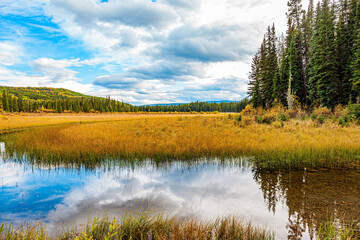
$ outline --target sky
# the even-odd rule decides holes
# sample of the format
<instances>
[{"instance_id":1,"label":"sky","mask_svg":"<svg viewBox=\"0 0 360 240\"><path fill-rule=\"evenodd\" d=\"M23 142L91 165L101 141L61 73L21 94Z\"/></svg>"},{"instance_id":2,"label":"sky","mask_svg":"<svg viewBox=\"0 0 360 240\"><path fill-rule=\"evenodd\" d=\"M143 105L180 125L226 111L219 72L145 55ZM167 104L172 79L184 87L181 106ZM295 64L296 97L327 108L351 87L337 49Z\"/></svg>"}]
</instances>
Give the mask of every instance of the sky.
<instances>
[{"instance_id":1,"label":"sky","mask_svg":"<svg viewBox=\"0 0 360 240\"><path fill-rule=\"evenodd\" d=\"M238 101L246 97L247 86L252 57L259 47L268 25L275 23L278 33L286 32L286 1L280 0L90 0L0 0L0 85L23 87L60 87L90 95L99 96L111 95L111 98L138 105L164 103L179 103L195 101L206 101L227 100Z\"/></svg>"}]
</instances>

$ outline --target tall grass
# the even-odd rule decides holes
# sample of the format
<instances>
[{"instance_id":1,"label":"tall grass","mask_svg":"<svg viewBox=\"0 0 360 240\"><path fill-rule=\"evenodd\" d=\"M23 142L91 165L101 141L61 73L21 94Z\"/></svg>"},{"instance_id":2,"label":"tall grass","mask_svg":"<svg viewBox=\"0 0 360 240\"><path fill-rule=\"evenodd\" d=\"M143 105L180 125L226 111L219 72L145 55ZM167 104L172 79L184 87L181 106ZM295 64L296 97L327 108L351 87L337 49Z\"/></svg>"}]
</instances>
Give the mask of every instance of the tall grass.
<instances>
[{"instance_id":1,"label":"tall grass","mask_svg":"<svg viewBox=\"0 0 360 240\"><path fill-rule=\"evenodd\" d=\"M3 224L0 228L0 239L20 240L27 239L37 239L42 240L55 239L62 240L79 239L83 240L96 239L106 239L110 240L121 239L138 239L136 240L147 239L204 239L255 239L259 240L264 239L274 239L274 234L262 228L253 226L249 223L244 222L235 217L228 217L209 222L203 222L193 219L181 219L173 217L168 217L161 215L151 216L144 213L139 215L125 216L120 219L105 219L96 218L89 222L85 227L81 227L65 231L57 236L45 233L42 226L37 224L32 226L22 227L17 229L13 227L7 227Z\"/></svg>"},{"instance_id":2,"label":"tall grass","mask_svg":"<svg viewBox=\"0 0 360 240\"><path fill-rule=\"evenodd\" d=\"M17 152L18 159L24 155L34 161L46 163L64 163L86 165L96 164L108 159L140 160L150 158L155 161L186 160L204 157L227 157L250 156L259 167L267 169L285 168L290 169L317 168L325 167L332 168L342 167L360 169L360 126L355 125L346 128L330 122L319 126L309 121L285 121L281 127L271 124L257 124L253 123L246 126L239 125L235 119L221 116L169 117L161 117L145 116L141 118L130 118L117 122L110 122L36 129L6 136L7 148L10 157L14 157L12 153Z\"/></svg>"},{"instance_id":3,"label":"tall grass","mask_svg":"<svg viewBox=\"0 0 360 240\"><path fill-rule=\"evenodd\" d=\"M0 239L9 240L44 240L49 239L49 235L46 232L44 228L40 223L32 224L25 224L18 226L10 225L8 226L3 223L0 226Z\"/></svg>"},{"instance_id":4,"label":"tall grass","mask_svg":"<svg viewBox=\"0 0 360 240\"><path fill-rule=\"evenodd\" d=\"M346 240L359 239L360 237L360 229L355 227L354 225L336 224L336 220L332 219L328 221L320 225L320 226L317 231L317 239L320 240L334 240L332 239Z\"/></svg>"},{"instance_id":5,"label":"tall grass","mask_svg":"<svg viewBox=\"0 0 360 240\"><path fill-rule=\"evenodd\" d=\"M30 128L46 126L50 126L68 124L85 123L96 122L119 121L130 118L140 118L152 116L153 117L160 117L164 116L171 117L177 117L178 114L174 113L131 113L103 113L99 114L93 113L64 113L60 114L46 113L6 113L0 114L0 134L13 132ZM180 114L183 116L191 116L191 114Z\"/></svg>"},{"instance_id":6,"label":"tall grass","mask_svg":"<svg viewBox=\"0 0 360 240\"><path fill-rule=\"evenodd\" d=\"M179 218L162 215L157 215L153 216L144 213L135 215L126 215L119 219L99 218L95 218L91 220L84 226L75 226L74 228L65 230L60 233L53 233L47 232L41 223L31 224L27 224L19 226L0 224L0 239L13 240L106 240L135 239L139 240L158 239L166 239L181 240L185 239L208 240L226 240L230 239L253 240L268 240L276 238L276 234L264 228L255 226L236 217L229 217L219 218L213 221L201 221L189 218ZM358 239L360 233L354 225L347 226L341 225L336 225L333 220L321 224L316 230L316 239L323 240L331 240L335 239L346 240Z\"/></svg>"}]
</instances>

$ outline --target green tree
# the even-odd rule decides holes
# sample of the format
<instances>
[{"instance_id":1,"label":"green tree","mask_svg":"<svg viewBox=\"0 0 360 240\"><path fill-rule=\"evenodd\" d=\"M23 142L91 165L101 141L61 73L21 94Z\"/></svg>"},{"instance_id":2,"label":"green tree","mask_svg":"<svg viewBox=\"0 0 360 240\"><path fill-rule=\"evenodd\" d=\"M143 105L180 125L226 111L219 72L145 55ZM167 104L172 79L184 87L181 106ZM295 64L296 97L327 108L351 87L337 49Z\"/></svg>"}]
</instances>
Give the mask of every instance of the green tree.
<instances>
[{"instance_id":1,"label":"green tree","mask_svg":"<svg viewBox=\"0 0 360 240\"><path fill-rule=\"evenodd\" d=\"M17 99L17 103L18 109L19 112L23 112L24 110L24 106L23 99L22 95L19 95Z\"/></svg>"},{"instance_id":2,"label":"green tree","mask_svg":"<svg viewBox=\"0 0 360 240\"><path fill-rule=\"evenodd\" d=\"M6 91L7 90L4 90L2 96L2 101L3 109L4 111L8 111L10 110L9 107L9 102L8 95Z\"/></svg>"},{"instance_id":3,"label":"green tree","mask_svg":"<svg viewBox=\"0 0 360 240\"><path fill-rule=\"evenodd\" d=\"M358 95L354 97L358 97L360 92L360 30L358 30L358 36L356 44L356 50L355 54L354 59L351 66L352 68L352 76L351 81L354 92L358 93Z\"/></svg>"},{"instance_id":4,"label":"green tree","mask_svg":"<svg viewBox=\"0 0 360 240\"><path fill-rule=\"evenodd\" d=\"M334 8L329 5L329 0L323 0L320 7L317 8L317 16L313 35L310 48L311 55L310 60L310 72L309 81L312 88L311 98L313 102L319 102L320 104L329 108L333 108L337 102L337 91L336 86L338 82L337 69L335 35L335 26L334 21L335 19Z\"/></svg>"}]
</instances>

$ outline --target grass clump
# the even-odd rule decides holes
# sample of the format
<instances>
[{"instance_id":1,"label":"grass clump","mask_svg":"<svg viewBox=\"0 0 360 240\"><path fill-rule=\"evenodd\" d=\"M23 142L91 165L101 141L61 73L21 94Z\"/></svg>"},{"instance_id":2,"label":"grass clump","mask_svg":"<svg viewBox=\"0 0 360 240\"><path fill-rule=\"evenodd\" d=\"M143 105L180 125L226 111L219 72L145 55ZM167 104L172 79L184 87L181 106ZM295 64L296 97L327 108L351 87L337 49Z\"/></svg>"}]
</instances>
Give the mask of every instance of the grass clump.
<instances>
[{"instance_id":1,"label":"grass clump","mask_svg":"<svg viewBox=\"0 0 360 240\"><path fill-rule=\"evenodd\" d=\"M46 232L43 227L40 223L32 224L24 224L20 226L15 227L14 225L6 226L3 222L0 226L0 239L13 240L46 240L50 239L48 234Z\"/></svg>"},{"instance_id":2,"label":"grass clump","mask_svg":"<svg viewBox=\"0 0 360 240\"><path fill-rule=\"evenodd\" d=\"M125 216L120 219L95 218L84 227L76 228L72 230L67 230L57 236L46 234L41 226L37 224L33 226L29 225L17 229L13 227L6 227L3 223L0 228L0 239L18 240L29 239L48 240L52 239L61 240L77 240L104 239L108 240L133 239L141 240L156 239L172 239L176 240L191 239L212 239L254 239L263 240L274 239L274 234L262 228L254 226L235 217L227 217L208 222L204 222L193 219L185 218L168 217L163 215L150 216L146 214L142 214L138 216Z\"/></svg>"},{"instance_id":3,"label":"grass clump","mask_svg":"<svg viewBox=\"0 0 360 240\"><path fill-rule=\"evenodd\" d=\"M348 225L339 223L333 219L332 219L322 224L321 224L317 231L317 239L320 240L331 240L335 239L344 240L352 240L359 239L360 237L360 231L352 224Z\"/></svg>"}]
</instances>

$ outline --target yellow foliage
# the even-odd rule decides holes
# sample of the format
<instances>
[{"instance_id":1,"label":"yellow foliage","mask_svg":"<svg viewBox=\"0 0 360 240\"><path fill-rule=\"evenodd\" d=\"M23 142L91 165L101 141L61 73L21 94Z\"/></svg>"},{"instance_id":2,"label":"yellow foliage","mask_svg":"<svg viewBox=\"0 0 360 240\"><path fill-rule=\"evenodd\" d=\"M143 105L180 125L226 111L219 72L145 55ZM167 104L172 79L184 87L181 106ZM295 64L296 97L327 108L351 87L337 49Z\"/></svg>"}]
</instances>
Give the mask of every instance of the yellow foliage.
<instances>
[{"instance_id":1,"label":"yellow foliage","mask_svg":"<svg viewBox=\"0 0 360 240\"><path fill-rule=\"evenodd\" d=\"M330 117L332 114L331 109L329 109L326 107L318 107L320 108L316 108L314 111L314 113L317 117L318 116Z\"/></svg>"}]
</instances>

